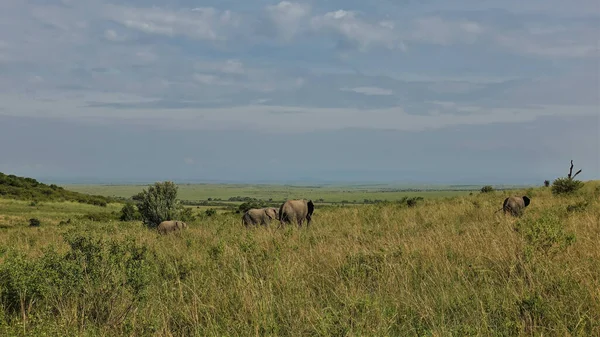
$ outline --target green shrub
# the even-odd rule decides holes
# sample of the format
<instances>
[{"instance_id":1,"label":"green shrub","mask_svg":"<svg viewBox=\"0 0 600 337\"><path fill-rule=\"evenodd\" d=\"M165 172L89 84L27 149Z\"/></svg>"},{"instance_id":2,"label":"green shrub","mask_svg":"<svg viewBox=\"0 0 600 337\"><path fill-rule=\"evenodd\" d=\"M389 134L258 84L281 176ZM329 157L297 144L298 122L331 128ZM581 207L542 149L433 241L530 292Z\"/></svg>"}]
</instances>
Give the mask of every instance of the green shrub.
<instances>
[{"instance_id":1,"label":"green shrub","mask_svg":"<svg viewBox=\"0 0 600 337\"><path fill-rule=\"evenodd\" d=\"M11 251L0 266L0 282L1 296L0 309L13 318L26 318L33 315L57 319L60 315L64 319L72 319L72 312L86 313L80 318L83 325L119 325L137 310L146 297L146 290L150 282L149 253L144 245L139 245L130 239L120 241L96 239L88 235L76 234L67 234L65 240L70 248L65 254L59 254L52 248L45 249L43 256L36 258L29 258L22 254Z\"/></svg>"},{"instance_id":2,"label":"green shrub","mask_svg":"<svg viewBox=\"0 0 600 337\"><path fill-rule=\"evenodd\" d=\"M147 190L145 189L138 196L140 200L138 207L143 222L147 227L154 228L158 226L162 221L175 219L178 214L178 206L177 197L178 187L172 182L167 181L163 182L157 182L153 185L149 186Z\"/></svg>"},{"instance_id":3,"label":"green shrub","mask_svg":"<svg viewBox=\"0 0 600 337\"><path fill-rule=\"evenodd\" d=\"M554 195L567 194L571 194L583 187L584 183L578 180L573 179L569 178L558 178L553 182L551 190Z\"/></svg>"},{"instance_id":4,"label":"green shrub","mask_svg":"<svg viewBox=\"0 0 600 337\"><path fill-rule=\"evenodd\" d=\"M515 226L515 230L520 233L527 243L526 254L530 255L536 253L540 253L545 256L549 256L554 255L564 250L574 242L575 238L574 234L565 232L563 224L558 216L552 213L547 213L536 219L528 218L517 221Z\"/></svg>"},{"instance_id":5,"label":"green shrub","mask_svg":"<svg viewBox=\"0 0 600 337\"><path fill-rule=\"evenodd\" d=\"M120 221L132 221L139 220L141 217L139 213L133 204L129 202L125 204L121 210L120 219Z\"/></svg>"},{"instance_id":6,"label":"green shrub","mask_svg":"<svg viewBox=\"0 0 600 337\"><path fill-rule=\"evenodd\" d=\"M551 186L550 185L550 181L549 180L545 180L544 182L544 186L547 187Z\"/></svg>"},{"instance_id":7,"label":"green shrub","mask_svg":"<svg viewBox=\"0 0 600 337\"><path fill-rule=\"evenodd\" d=\"M41 224L40 220L36 218L33 218L29 219L29 225L32 227L39 227Z\"/></svg>"},{"instance_id":8,"label":"green shrub","mask_svg":"<svg viewBox=\"0 0 600 337\"><path fill-rule=\"evenodd\" d=\"M209 217L216 215L216 213L217 213L215 209L210 208L210 209L205 210L205 214L208 218Z\"/></svg>"},{"instance_id":9,"label":"green shrub","mask_svg":"<svg viewBox=\"0 0 600 337\"><path fill-rule=\"evenodd\" d=\"M570 205L568 205L566 209L568 213L569 212L580 212L585 211L589 204L589 203L585 201L583 201Z\"/></svg>"},{"instance_id":10,"label":"green shrub","mask_svg":"<svg viewBox=\"0 0 600 337\"><path fill-rule=\"evenodd\" d=\"M492 186L488 185L484 186L483 186L480 191L482 193L489 193L494 191L494 188Z\"/></svg>"},{"instance_id":11,"label":"green shrub","mask_svg":"<svg viewBox=\"0 0 600 337\"><path fill-rule=\"evenodd\" d=\"M177 219L184 222L191 222L195 221L196 217L193 213L192 208L186 207L182 207L179 212Z\"/></svg>"},{"instance_id":12,"label":"green shrub","mask_svg":"<svg viewBox=\"0 0 600 337\"><path fill-rule=\"evenodd\" d=\"M408 207L415 207L419 201L423 200L423 197L411 197L406 199L406 203Z\"/></svg>"}]
</instances>

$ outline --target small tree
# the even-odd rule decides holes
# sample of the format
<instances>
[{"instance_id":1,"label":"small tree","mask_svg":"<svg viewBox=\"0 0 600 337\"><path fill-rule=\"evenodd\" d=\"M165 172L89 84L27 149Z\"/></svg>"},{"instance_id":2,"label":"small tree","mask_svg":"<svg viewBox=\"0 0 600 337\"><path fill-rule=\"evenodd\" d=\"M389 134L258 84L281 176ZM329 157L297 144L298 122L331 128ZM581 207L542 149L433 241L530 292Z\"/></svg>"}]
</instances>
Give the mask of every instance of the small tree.
<instances>
[{"instance_id":1,"label":"small tree","mask_svg":"<svg viewBox=\"0 0 600 337\"><path fill-rule=\"evenodd\" d=\"M138 208L144 224L151 228L157 227L162 221L168 220L172 220L176 217L178 210L177 194L178 188L173 182L167 181L163 182L157 182L153 185L149 186L147 190L143 190L139 196L140 202Z\"/></svg>"},{"instance_id":2,"label":"small tree","mask_svg":"<svg viewBox=\"0 0 600 337\"><path fill-rule=\"evenodd\" d=\"M569 194L573 193L579 189L583 186L583 182L574 179L578 174L582 172L582 170L577 171L573 176L572 174L573 166L573 162L571 159L571 164L568 176L562 178L558 178L553 182L552 187L552 193L557 195L562 194Z\"/></svg>"},{"instance_id":3,"label":"small tree","mask_svg":"<svg viewBox=\"0 0 600 337\"><path fill-rule=\"evenodd\" d=\"M494 191L493 187L489 185L485 185L487 186L483 186L480 191L482 192L480 193L489 193Z\"/></svg>"}]
</instances>

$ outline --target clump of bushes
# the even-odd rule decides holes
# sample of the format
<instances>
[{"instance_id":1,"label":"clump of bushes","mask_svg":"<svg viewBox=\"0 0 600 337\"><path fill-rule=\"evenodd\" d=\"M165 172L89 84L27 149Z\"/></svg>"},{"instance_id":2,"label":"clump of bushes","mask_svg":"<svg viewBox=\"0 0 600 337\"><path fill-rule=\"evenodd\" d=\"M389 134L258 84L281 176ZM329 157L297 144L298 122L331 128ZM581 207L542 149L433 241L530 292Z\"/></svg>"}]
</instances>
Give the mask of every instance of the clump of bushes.
<instances>
[{"instance_id":1,"label":"clump of bushes","mask_svg":"<svg viewBox=\"0 0 600 337\"><path fill-rule=\"evenodd\" d=\"M205 214L208 218L209 217L216 215L216 213L217 213L215 209L211 208L206 210L205 209Z\"/></svg>"},{"instance_id":2,"label":"clump of bushes","mask_svg":"<svg viewBox=\"0 0 600 337\"><path fill-rule=\"evenodd\" d=\"M553 182L551 190L553 194L557 195L566 194L572 194L581 188L585 184L581 181L568 178L558 178Z\"/></svg>"},{"instance_id":3,"label":"clump of bushes","mask_svg":"<svg viewBox=\"0 0 600 337\"><path fill-rule=\"evenodd\" d=\"M527 244L525 254L530 257L535 254L540 254L546 257L555 255L573 244L575 240L575 235L571 233L567 233L561 220L556 214L550 213L546 213L536 219L530 218L526 218L518 221L515 226L515 231L521 234Z\"/></svg>"},{"instance_id":4,"label":"clump of bushes","mask_svg":"<svg viewBox=\"0 0 600 337\"><path fill-rule=\"evenodd\" d=\"M146 290L150 282L150 255L146 247L137 243L130 239L118 241L98 239L82 234L67 234L65 239L70 249L65 253L59 253L50 246L41 257L32 258L16 251L9 251L0 267L0 288L2 292L0 311L7 318L19 318L26 322L31 317L58 319L61 315L63 320L72 320L72 312L86 312L81 318L82 322L91 325L119 325L129 318L140 306L146 298Z\"/></svg>"},{"instance_id":5,"label":"clump of bushes","mask_svg":"<svg viewBox=\"0 0 600 337\"><path fill-rule=\"evenodd\" d=\"M482 193L489 193L494 191L494 188L492 186L488 185L484 186L483 186L480 191Z\"/></svg>"},{"instance_id":6,"label":"clump of bushes","mask_svg":"<svg viewBox=\"0 0 600 337\"><path fill-rule=\"evenodd\" d=\"M29 219L29 226L34 227L39 227L41 224L40 220L36 218L33 218Z\"/></svg>"}]
</instances>

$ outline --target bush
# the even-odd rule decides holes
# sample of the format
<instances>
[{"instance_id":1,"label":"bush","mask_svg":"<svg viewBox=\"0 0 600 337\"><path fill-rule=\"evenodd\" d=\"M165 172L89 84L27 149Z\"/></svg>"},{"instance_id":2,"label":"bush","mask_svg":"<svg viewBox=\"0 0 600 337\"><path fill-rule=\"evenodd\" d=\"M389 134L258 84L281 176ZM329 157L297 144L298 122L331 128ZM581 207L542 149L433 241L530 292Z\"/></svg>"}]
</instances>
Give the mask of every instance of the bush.
<instances>
[{"instance_id":1,"label":"bush","mask_svg":"<svg viewBox=\"0 0 600 337\"><path fill-rule=\"evenodd\" d=\"M554 195L566 194L572 194L578 190L584 185L581 181L570 178L558 178L553 182L551 190Z\"/></svg>"},{"instance_id":2,"label":"bush","mask_svg":"<svg viewBox=\"0 0 600 337\"><path fill-rule=\"evenodd\" d=\"M178 220L185 222L192 222L196 220L196 216L193 213L192 208L186 207L185 208L181 208L177 217Z\"/></svg>"},{"instance_id":3,"label":"bush","mask_svg":"<svg viewBox=\"0 0 600 337\"><path fill-rule=\"evenodd\" d=\"M406 199L406 203L408 207L415 207L417 205L418 201L423 200L423 197L414 197Z\"/></svg>"},{"instance_id":4,"label":"bush","mask_svg":"<svg viewBox=\"0 0 600 337\"><path fill-rule=\"evenodd\" d=\"M544 182L544 186L547 187L549 187L550 183L550 181L549 180L545 180Z\"/></svg>"},{"instance_id":5,"label":"bush","mask_svg":"<svg viewBox=\"0 0 600 337\"><path fill-rule=\"evenodd\" d=\"M564 250L569 246L574 243L575 239L574 234L565 232L563 223L557 215L551 213L547 213L536 219L527 218L516 223L515 230L520 233L527 243L526 250L526 254L530 256L535 253L540 253L544 256L554 255Z\"/></svg>"},{"instance_id":6,"label":"bush","mask_svg":"<svg viewBox=\"0 0 600 337\"><path fill-rule=\"evenodd\" d=\"M39 227L41 224L40 220L36 218L33 218L29 219L29 225L32 227Z\"/></svg>"},{"instance_id":7,"label":"bush","mask_svg":"<svg viewBox=\"0 0 600 337\"><path fill-rule=\"evenodd\" d=\"M480 193L489 193L494 191L494 188L491 186L489 185L485 185L487 186L483 186L480 191L482 192Z\"/></svg>"},{"instance_id":8,"label":"bush","mask_svg":"<svg viewBox=\"0 0 600 337\"><path fill-rule=\"evenodd\" d=\"M153 228L157 227L162 221L174 219L178 212L177 193L179 188L172 182L167 181L163 182L157 182L153 185L149 186L147 190L145 189L135 197L140 198L138 207L143 223L148 227Z\"/></svg>"},{"instance_id":9,"label":"bush","mask_svg":"<svg viewBox=\"0 0 600 337\"><path fill-rule=\"evenodd\" d=\"M150 253L145 246L130 239L120 241L95 239L87 235L67 234L65 240L70 248L66 253L59 253L50 246L41 257L31 258L15 251L9 252L0 267L0 288L2 292L0 311L16 318L49 314L54 319L72 319L71 313L85 312L80 319L83 325L119 325L136 312L146 298L146 291L150 282L151 271L149 262Z\"/></svg>"},{"instance_id":10,"label":"bush","mask_svg":"<svg viewBox=\"0 0 600 337\"><path fill-rule=\"evenodd\" d=\"M121 210L120 221L133 221L138 220L140 219L140 215L135 208L135 206L131 203L126 203Z\"/></svg>"},{"instance_id":11,"label":"bush","mask_svg":"<svg viewBox=\"0 0 600 337\"><path fill-rule=\"evenodd\" d=\"M211 208L205 211L205 215L208 217L210 217L216 215L216 210Z\"/></svg>"},{"instance_id":12,"label":"bush","mask_svg":"<svg viewBox=\"0 0 600 337\"><path fill-rule=\"evenodd\" d=\"M247 210L255 208L262 208L267 206L267 204L262 201L258 200L257 201L253 201L242 203L238 208L238 213L245 213Z\"/></svg>"}]
</instances>

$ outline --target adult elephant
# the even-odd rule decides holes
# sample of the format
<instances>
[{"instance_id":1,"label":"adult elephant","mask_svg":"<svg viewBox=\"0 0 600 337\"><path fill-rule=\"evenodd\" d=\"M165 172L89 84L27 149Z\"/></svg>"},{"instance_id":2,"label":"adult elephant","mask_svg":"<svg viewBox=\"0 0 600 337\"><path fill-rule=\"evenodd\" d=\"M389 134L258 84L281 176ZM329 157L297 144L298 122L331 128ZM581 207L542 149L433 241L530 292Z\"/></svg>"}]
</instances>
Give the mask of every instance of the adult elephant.
<instances>
[{"instance_id":1,"label":"adult elephant","mask_svg":"<svg viewBox=\"0 0 600 337\"><path fill-rule=\"evenodd\" d=\"M312 215L314 211L314 205L312 201L313 200L298 199L294 200L288 200L280 206L279 211L279 215L280 227L285 223L297 222L299 228L301 227L304 220L307 219L307 228L310 224L312 219Z\"/></svg>"},{"instance_id":2,"label":"adult elephant","mask_svg":"<svg viewBox=\"0 0 600 337\"><path fill-rule=\"evenodd\" d=\"M247 227L250 225L255 225L259 224L268 226L273 219L278 219L278 209L273 207L267 207L265 208L258 208L250 209L243 214L242 219L243 224Z\"/></svg>"},{"instance_id":3,"label":"adult elephant","mask_svg":"<svg viewBox=\"0 0 600 337\"><path fill-rule=\"evenodd\" d=\"M530 198L526 196L510 196L504 200L502 209L504 214L510 212L514 216L520 216L525 208L530 204Z\"/></svg>"},{"instance_id":4,"label":"adult elephant","mask_svg":"<svg viewBox=\"0 0 600 337\"><path fill-rule=\"evenodd\" d=\"M166 234L175 231L184 229L188 227L186 223L182 221L170 220L166 221L164 221L159 224L157 228L158 232L161 234Z\"/></svg>"}]
</instances>

